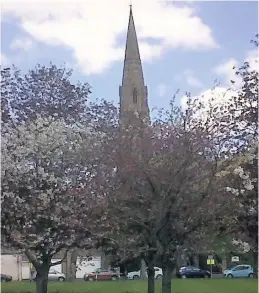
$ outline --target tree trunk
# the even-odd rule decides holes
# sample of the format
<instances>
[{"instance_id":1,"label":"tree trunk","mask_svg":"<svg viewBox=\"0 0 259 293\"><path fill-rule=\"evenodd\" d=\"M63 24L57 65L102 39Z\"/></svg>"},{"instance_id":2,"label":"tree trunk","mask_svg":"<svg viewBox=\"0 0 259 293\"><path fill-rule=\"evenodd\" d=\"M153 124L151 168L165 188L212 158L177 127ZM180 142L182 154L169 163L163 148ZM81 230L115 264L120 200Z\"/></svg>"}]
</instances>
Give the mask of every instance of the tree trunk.
<instances>
[{"instance_id":1,"label":"tree trunk","mask_svg":"<svg viewBox=\"0 0 259 293\"><path fill-rule=\"evenodd\" d=\"M221 273L223 273L223 271L227 269L227 259L226 254L224 251L222 258L222 264L221 268L222 272Z\"/></svg>"},{"instance_id":2,"label":"tree trunk","mask_svg":"<svg viewBox=\"0 0 259 293\"><path fill-rule=\"evenodd\" d=\"M182 251L179 252L179 257L178 261L179 261L178 265L179 267L186 266L187 264L187 260L186 253Z\"/></svg>"},{"instance_id":3,"label":"tree trunk","mask_svg":"<svg viewBox=\"0 0 259 293\"><path fill-rule=\"evenodd\" d=\"M72 258L71 257L72 252L70 250L67 254L66 259L66 272L67 280L70 281L71 281L71 264L72 266L71 261Z\"/></svg>"},{"instance_id":4,"label":"tree trunk","mask_svg":"<svg viewBox=\"0 0 259 293\"><path fill-rule=\"evenodd\" d=\"M171 281L172 273L172 269L170 264L166 264L162 266L163 273L162 282L162 293L171 293Z\"/></svg>"},{"instance_id":5,"label":"tree trunk","mask_svg":"<svg viewBox=\"0 0 259 293\"><path fill-rule=\"evenodd\" d=\"M194 266L199 267L199 254L194 254L193 259Z\"/></svg>"},{"instance_id":6,"label":"tree trunk","mask_svg":"<svg viewBox=\"0 0 259 293\"><path fill-rule=\"evenodd\" d=\"M109 261L110 263L109 259L109 255L106 255L103 249L102 248L101 255L101 269L103 270L107 270L109 267Z\"/></svg>"},{"instance_id":7,"label":"tree trunk","mask_svg":"<svg viewBox=\"0 0 259 293\"><path fill-rule=\"evenodd\" d=\"M70 275L70 280L73 281L76 279L76 269L77 271L76 264L78 254L76 249L72 251L71 256L71 261L70 266L71 264Z\"/></svg>"},{"instance_id":8,"label":"tree trunk","mask_svg":"<svg viewBox=\"0 0 259 293\"><path fill-rule=\"evenodd\" d=\"M147 279L146 272L147 272L146 267L146 263L144 259L142 257L141 259L141 263L140 274L140 278L141 280L145 280Z\"/></svg>"},{"instance_id":9,"label":"tree trunk","mask_svg":"<svg viewBox=\"0 0 259 293\"><path fill-rule=\"evenodd\" d=\"M252 252L253 264L254 272L254 276L258 277L258 252L254 250Z\"/></svg>"},{"instance_id":10,"label":"tree trunk","mask_svg":"<svg viewBox=\"0 0 259 293\"><path fill-rule=\"evenodd\" d=\"M148 279L148 291L146 292L150 293L154 293L155 291L155 273L154 266L150 265L150 267L149 265L147 269Z\"/></svg>"},{"instance_id":11,"label":"tree trunk","mask_svg":"<svg viewBox=\"0 0 259 293\"><path fill-rule=\"evenodd\" d=\"M48 266L44 266L42 267L37 269L36 282L36 293L47 293L48 281L48 276L49 268Z\"/></svg>"},{"instance_id":12,"label":"tree trunk","mask_svg":"<svg viewBox=\"0 0 259 293\"><path fill-rule=\"evenodd\" d=\"M69 279L70 273L71 259L70 255L70 251L69 250L66 257L65 266L65 272L67 279L68 281Z\"/></svg>"}]
</instances>

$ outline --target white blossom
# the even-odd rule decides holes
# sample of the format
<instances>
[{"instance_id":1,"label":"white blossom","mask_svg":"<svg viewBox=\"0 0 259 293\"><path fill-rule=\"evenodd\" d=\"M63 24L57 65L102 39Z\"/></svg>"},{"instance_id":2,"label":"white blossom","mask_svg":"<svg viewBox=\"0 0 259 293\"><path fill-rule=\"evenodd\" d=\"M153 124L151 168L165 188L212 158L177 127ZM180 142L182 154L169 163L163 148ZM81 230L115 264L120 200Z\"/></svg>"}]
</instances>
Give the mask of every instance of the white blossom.
<instances>
[{"instance_id":1,"label":"white blossom","mask_svg":"<svg viewBox=\"0 0 259 293\"><path fill-rule=\"evenodd\" d=\"M239 239L233 239L232 242L232 244L238 247L240 247L238 248L242 251L240 252L246 253L251 249L250 245L246 242L243 241Z\"/></svg>"},{"instance_id":2,"label":"white blossom","mask_svg":"<svg viewBox=\"0 0 259 293\"><path fill-rule=\"evenodd\" d=\"M226 191L229 192L230 192L236 196L240 195L239 194L239 190L237 189L235 189L230 187L226 187Z\"/></svg>"},{"instance_id":3,"label":"white blossom","mask_svg":"<svg viewBox=\"0 0 259 293\"><path fill-rule=\"evenodd\" d=\"M238 167L234 169L234 174L241 176L243 175L244 171L242 167L240 166L238 166Z\"/></svg>"},{"instance_id":4,"label":"white blossom","mask_svg":"<svg viewBox=\"0 0 259 293\"><path fill-rule=\"evenodd\" d=\"M92 212L98 205L97 198L91 197L92 185L101 188L96 184L90 184L95 178L96 169L99 165L93 165L93 153L98 151L97 146L93 143L96 136L81 125L67 125L63 119L55 121L51 118L43 118L39 116L35 122L24 123L15 128L9 128L2 136L1 146L2 156L1 176L2 182L2 191L1 195L2 211L6 216L2 221L2 227L5 231L3 236L8 236L12 243L18 243L24 248L42 246L48 253L58 251L59 247L65 247L71 245L83 236L89 234L89 230L94 231L94 226L98 230L98 221L101 221L101 217L93 218ZM83 187L85 191L75 195L74 188ZM81 176L87 172L90 176ZM83 137L79 133L85 133Z\"/></svg>"},{"instance_id":5,"label":"white blossom","mask_svg":"<svg viewBox=\"0 0 259 293\"><path fill-rule=\"evenodd\" d=\"M249 191L253 190L254 188L254 186L250 180L247 180L244 184L244 188L248 190Z\"/></svg>"}]
</instances>

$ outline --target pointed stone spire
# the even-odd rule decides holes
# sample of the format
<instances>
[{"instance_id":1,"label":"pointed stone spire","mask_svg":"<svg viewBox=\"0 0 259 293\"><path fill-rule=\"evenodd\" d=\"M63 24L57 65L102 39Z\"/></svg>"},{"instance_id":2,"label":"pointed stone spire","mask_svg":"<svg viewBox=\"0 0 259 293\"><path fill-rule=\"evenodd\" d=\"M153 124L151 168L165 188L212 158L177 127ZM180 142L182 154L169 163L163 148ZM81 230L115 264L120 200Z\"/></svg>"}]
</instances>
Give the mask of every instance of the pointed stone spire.
<instances>
[{"instance_id":1,"label":"pointed stone spire","mask_svg":"<svg viewBox=\"0 0 259 293\"><path fill-rule=\"evenodd\" d=\"M124 70L125 72L125 67L129 64L127 63L138 62L141 64L141 61L140 56L138 43L136 31L134 22L132 10L132 6L130 6L130 13L129 18L127 35L126 44L125 56L124 65ZM140 68L141 70L142 72L142 68Z\"/></svg>"},{"instance_id":2,"label":"pointed stone spire","mask_svg":"<svg viewBox=\"0 0 259 293\"><path fill-rule=\"evenodd\" d=\"M140 55L137 37L133 16L132 10L132 6L130 4L130 10L128 28L127 34L125 55L123 72L122 85L120 88L120 115L121 123L127 123L127 118L133 114L138 116L149 120L149 112L147 96L147 88L144 82L143 72Z\"/></svg>"}]
</instances>

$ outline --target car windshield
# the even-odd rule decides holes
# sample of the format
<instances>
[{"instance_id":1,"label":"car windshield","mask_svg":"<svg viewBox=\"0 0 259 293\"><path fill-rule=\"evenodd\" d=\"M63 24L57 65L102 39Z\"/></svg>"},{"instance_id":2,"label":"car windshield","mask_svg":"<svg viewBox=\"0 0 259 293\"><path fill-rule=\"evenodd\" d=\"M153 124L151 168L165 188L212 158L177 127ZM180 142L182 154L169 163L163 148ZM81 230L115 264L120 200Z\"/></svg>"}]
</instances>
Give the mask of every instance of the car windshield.
<instances>
[{"instance_id":1,"label":"car windshield","mask_svg":"<svg viewBox=\"0 0 259 293\"><path fill-rule=\"evenodd\" d=\"M229 270L233 270L239 267L235 266L234 267L228 268L226 269Z\"/></svg>"},{"instance_id":2,"label":"car windshield","mask_svg":"<svg viewBox=\"0 0 259 293\"><path fill-rule=\"evenodd\" d=\"M186 270L187 272L187 270L190 271L194 268L191 267L183 267L179 270L184 271Z\"/></svg>"},{"instance_id":3,"label":"car windshield","mask_svg":"<svg viewBox=\"0 0 259 293\"><path fill-rule=\"evenodd\" d=\"M108 272L108 270L104 270L96 269L95 272L97 273L101 273Z\"/></svg>"}]
</instances>

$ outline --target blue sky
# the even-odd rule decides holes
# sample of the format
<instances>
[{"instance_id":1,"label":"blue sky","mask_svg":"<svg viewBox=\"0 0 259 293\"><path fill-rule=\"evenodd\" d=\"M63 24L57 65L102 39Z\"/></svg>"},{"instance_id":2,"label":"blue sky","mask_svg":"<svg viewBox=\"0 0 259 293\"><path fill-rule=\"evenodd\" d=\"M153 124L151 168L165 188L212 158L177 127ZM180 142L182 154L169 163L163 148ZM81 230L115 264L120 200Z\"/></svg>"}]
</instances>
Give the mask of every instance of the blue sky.
<instances>
[{"instance_id":1,"label":"blue sky","mask_svg":"<svg viewBox=\"0 0 259 293\"><path fill-rule=\"evenodd\" d=\"M229 85L229 81L233 76L232 65L238 65L247 60L254 60L257 53L250 41L258 31L258 2L221 1L209 2L190 1L184 2L158 2L154 0L132 1L134 18L140 45L141 56L144 70L145 81L148 87L150 108L157 107L166 107L177 89L181 89L176 101L181 104L181 98L186 92L190 92L194 95L200 95L212 87L215 79L220 80L222 89ZM91 99L102 98L119 103L119 87L122 78L123 60L129 9L128 1L116 0L107 1L97 0L96 2L90 1L76 5L68 2L64 5L56 1L51 6L49 2L13 2L3 4L1 22L2 40L1 61L2 65L7 66L13 63L21 69L26 70L33 68L37 63L44 64L51 62L59 66L66 63L68 67L74 68L73 80L87 81L92 87Z\"/></svg>"}]
</instances>

